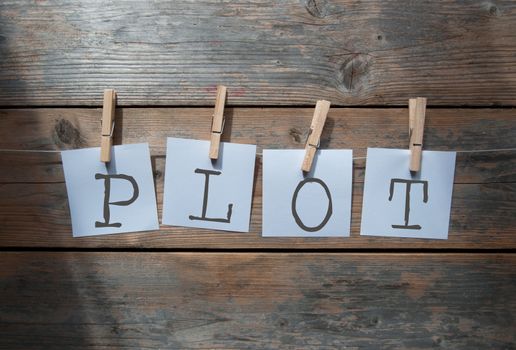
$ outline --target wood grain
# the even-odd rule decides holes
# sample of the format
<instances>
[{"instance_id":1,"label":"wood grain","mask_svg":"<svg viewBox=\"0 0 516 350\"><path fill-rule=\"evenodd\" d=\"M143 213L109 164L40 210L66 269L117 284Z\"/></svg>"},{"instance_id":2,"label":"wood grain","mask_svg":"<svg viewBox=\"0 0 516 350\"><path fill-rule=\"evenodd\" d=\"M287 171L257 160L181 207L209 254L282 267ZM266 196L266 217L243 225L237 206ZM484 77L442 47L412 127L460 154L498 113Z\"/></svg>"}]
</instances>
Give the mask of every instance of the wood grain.
<instances>
[{"instance_id":1,"label":"wood grain","mask_svg":"<svg viewBox=\"0 0 516 350\"><path fill-rule=\"evenodd\" d=\"M516 152L501 152L458 155L449 239L444 241L409 239L359 237L359 231L365 160L356 160L352 216L352 234L350 238L324 239L261 238L261 157L257 158L254 194L250 233L235 233L176 227L162 226L160 231L78 239L72 238L66 191L59 154L10 153L0 152L0 247L122 248L216 248L220 249L259 248L348 248L359 249L382 248L443 248L516 249ZM0 111L0 148L45 149L63 149L99 146L101 109L17 109ZM163 185L165 142L167 136L209 139L212 108L160 108L140 109L126 108L117 110L115 134L115 143L149 142L152 151L160 217L163 194ZM511 147L516 133L516 120L512 110L473 109L428 109L425 136L425 147L431 149L482 149ZM353 109L337 108L330 111L321 143L324 148L353 148L356 156L364 156L366 146L408 148L408 111L404 109ZM303 148L313 112L312 108L233 108L226 111L228 117L223 140L242 143L256 143L261 148ZM15 136L10 131L14 128L20 131Z\"/></svg>"},{"instance_id":2,"label":"wood grain","mask_svg":"<svg viewBox=\"0 0 516 350\"><path fill-rule=\"evenodd\" d=\"M221 1L73 1L56 0L50 1L8 0L0 2L0 106L20 106L49 105L102 106L102 90L112 87L119 92L119 105L213 105L217 84L228 85L228 103L232 105L312 105L318 99L328 99L335 105L406 105L409 97L427 96L430 105L516 106L516 5L511 0L479 1L399 2L394 0L356 1L349 0Z\"/></svg>"},{"instance_id":3,"label":"wood grain","mask_svg":"<svg viewBox=\"0 0 516 350\"><path fill-rule=\"evenodd\" d=\"M42 108L38 109L0 109L0 149L59 150L100 146L102 110L98 109ZM516 147L516 111L511 109L427 109L424 150L478 150ZM162 175L166 141L168 136L209 140L213 108L119 108L116 112L114 136L114 144L123 144L149 142L158 177ZM408 108L371 109L353 108L332 108L329 112L321 140L321 148L352 148L354 157L365 157L367 147L409 148L408 119ZM225 130L221 141L257 144L259 153L264 148L304 149L313 113L312 108L227 108ZM32 154L0 152L0 182L6 183L33 182L63 182L59 154ZM514 152L458 154L455 183L516 182L516 158ZM356 181L362 182L365 160L357 159L354 164L357 169L355 175Z\"/></svg>"},{"instance_id":4,"label":"wood grain","mask_svg":"<svg viewBox=\"0 0 516 350\"><path fill-rule=\"evenodd\" d=\"M1 152L0 157L0 217L2 224L0 230L0 245L5 247L164 248L383 248L516 248L516 218L512 214L516 209L516 157L514 152L501 152L462 155L458 157L449 241L359 237L359 230L365 160L356 160L352 218L352 237L347 239L261 239L261 157L257 158L251 228L251 233L243 234L163 226L160 231L78 239L72 238L66 191L59 154L11 153ZM0 111L0 148L61 149L98 146L101 110L97 109L18 109ZM167 136L209 139L212 108L189 109L117 109L115 143L149 142L152 151L160 217L163 194L163 185L165 142ZM512 138L502 136L516 134L516 121L511 110L471 109L429 109L425 136L425 147L433 149L455 149L458 144L465 149L505 148L511 146ZM330 111L321 143L326 148L354 147L356 156L364 156L367 146L379 146L408 148L408 111L404 109L339 109ZM241 143L256 143L261 148L303 148L312 113L312 109L266 108L238 108L228 110L226 129L223 139ZM13 135L9 130L19 130Z\"/></svg>"},{"instance_id":5,"label":"wood grain","mask_svg":"<svg viewBox=\"0 0 516 350\"><path fill-rule=\"evenodd\" d=\"M516 282L516 257L511 254L361 254L167 253L3 253L0 266L0 349L102 349L106 348L235 349L425 349L434 348L457 349L512 349L516 341Z\"/></svg>"},{"instance_id":6,"label":"wood grain","mask_svg":"<svg viewBox=\"0 0 516 350\"><path fill-rule=\"evenodd\" d=\"M0 184L0 247L123 248L170 248L193 249L213 248L222 249L237 249L241 248L254 249L266 248L275 249L305 249L310 248L333 249L339 248L344 249L413 249L417 248L440 249L516 249L516 184L455 184L451 215L450 230L448 240L434 240L372 237L360 236L359 231L362 200L362 184L354 185L351 230L351 238L261 238L262 206L261 192L255 190L253 200L250 233L241 233L169 226L161 225L160 230L112 235L77 238L72 238L70 217L65 184ZM163 193L159 184L157 196L159 217L161 218Z\"/></svg>"},{"instance_id":7,"label":"wood grain","mask_svg":"<svg viewBox=\"0 0 516 350\"><path fill-rule=\"evenodd\" d=\"M516 340L516 152L458 154L449 240L430 240L359 237L366 147L408 148L408 99L419 95L428 98L423 148L435 150L478 150L516 147L516 111L508 108L465 109L460 107L516 107L516 3L510 0L409 2L391 0L179 1L0 0L0 108L0 149L61 150L100 146L102 112L100 108L104 89L117 89L117 107L113 144L149 142L161 217L166 136L208 140L218 84L229 86L223 141L258 144L258 148L304 148L315 101L325 98L335 106L358 106L367 108L331 108L321 140L321 148L353 148L355 157L351 238L261 238L261 156L257 158L250 234L162 226L160 231L73 239L60 155L55 153L0 152L0 349L273 349L515 349ZM389 253L389 249L408 250L404 253Z\"/></svg>"}]
</instances>

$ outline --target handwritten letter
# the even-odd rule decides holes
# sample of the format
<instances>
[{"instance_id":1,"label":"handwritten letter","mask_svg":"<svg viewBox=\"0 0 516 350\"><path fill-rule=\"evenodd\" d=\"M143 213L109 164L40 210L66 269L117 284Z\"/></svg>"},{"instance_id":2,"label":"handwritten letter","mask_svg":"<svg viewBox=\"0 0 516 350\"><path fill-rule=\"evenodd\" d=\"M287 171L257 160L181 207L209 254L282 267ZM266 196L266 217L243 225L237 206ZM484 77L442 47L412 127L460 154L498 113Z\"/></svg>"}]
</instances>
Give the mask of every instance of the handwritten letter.
<instances>
[{"instance_id":1,"label":"handwritten letter","mask_svg":"<svg viewBox=\"0 0 516 350\"><path fill-rule=\"evenodd\" d=\"M66 151L61 152L71 215L73 236L76 237L140 231L155 230L159 229L154 184L148 144L131 144L112 147L111 163L104 163L100 161L100 148L90 148Z\"/></svg>"},{"instance_id":2,"label":"handwritten letter","mask_svg":"<svg viewBox=\"0 0 516 350\"><path fill-rule=\"evenodd\" d=\"M369 148L367 157L362 214L361 235L443 239L448 238L448 231L455 165L456 152L423 151L422 158L421 171L413 175L409 170L409 164L410 154L409 150L385 149Z\"/></svg>"},{"instance_id":3,"label":"handwritten letter","mask_svg":"<svg viewBox=\"0 0 516 350\"><path fill-rule=\"evenodd\" d=\"M205 141L174 138L168 138L162 224L243 232L249 232L250 216L256 152L256 146L230 143L220 143L219 159L213 162L209 157L209 142Z\"/></svg>"},{"instance_id":4,"label":"handwritten letter","mask_svg":"<svg viewBox=\"0 0 516 350\"><path fill-rule=\"evenodd\" d=\"M311 173L303 174L301 167L305 150L263 150L263 236L308 237L314 237L349 236L350 227L352 181L352 150L320 150L316 153Z\"/></svg>"}]
</instances>

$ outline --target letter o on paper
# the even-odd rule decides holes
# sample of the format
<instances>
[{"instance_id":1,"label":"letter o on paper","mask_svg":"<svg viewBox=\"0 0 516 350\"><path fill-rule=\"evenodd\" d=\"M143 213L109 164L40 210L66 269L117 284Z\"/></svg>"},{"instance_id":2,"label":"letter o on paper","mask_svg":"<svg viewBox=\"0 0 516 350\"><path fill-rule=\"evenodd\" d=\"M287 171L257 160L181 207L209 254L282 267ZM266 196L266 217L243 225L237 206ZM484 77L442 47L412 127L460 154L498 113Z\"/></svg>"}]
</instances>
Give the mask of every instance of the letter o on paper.
<instances>
[{"instance_id":1,"label":"letter o on paper","mask_svg":"<svg viewBox=\"0 0 516 350\"><path fill-rule=\"evenodd\" d=\"M331 194L327 185L321 180L317 178L306 178L298 184L294 192L292 200L292 213L297 224L301 228L306 231L311 232L315 232L320 230L326 225L330 218L332 214L332 201ZM326 194L328 198L328 206L326 214L324 218L320 224L316 226L311 227L304 224L300 218L297 211L296 207L297 199L299 192L304 185L312 182L320 185L324 189Z\"/></svg>"}]
</instances>

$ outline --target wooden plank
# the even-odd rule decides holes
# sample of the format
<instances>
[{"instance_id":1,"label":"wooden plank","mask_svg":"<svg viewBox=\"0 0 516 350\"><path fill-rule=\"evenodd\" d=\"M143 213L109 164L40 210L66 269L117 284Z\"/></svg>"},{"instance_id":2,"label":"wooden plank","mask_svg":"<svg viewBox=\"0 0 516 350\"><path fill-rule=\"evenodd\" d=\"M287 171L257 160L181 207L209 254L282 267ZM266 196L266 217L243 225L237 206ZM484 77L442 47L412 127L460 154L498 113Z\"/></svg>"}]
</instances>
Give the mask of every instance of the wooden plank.
<instances>
[{"instance_id":1,"label":"wooden plank","mask_svg":"<svg viewBox=\"0 0 516 350\"><path fill-rule=\"evenodd\" d=\"M3 253L0 263L0 334L0 349L126 348L221 349L336 349L426 349L435 347L450 349L511 349L516 342L516 257L511 254L361 254L147 253L13 253Z\"/></svg>"},{"instance_id":2,"label":"wooden plank","mask_svg":"<svg viewBox=\"0 0 516 350\"><path fill-rule=\"evenodd\" d=\"M57 150L87 147L98 147L98 139L101 128L100 122L102 113L100 109L79 109L58 108L54 109L10 109L0 110L0 149L36 149ZM425 128L425 149L438 150L465 150L507 148L515 147L516 123L516 111L511 109L428 109ZM116 127L114 133L114 144L148 142L153 156L157 174L163 174L166 137L170 136L209 140L213 108L118 108L116 112ZM321 140L321 148L353 148L355 158L365 156L367 147L387 147L408 149L408 108L392 109L332 108L329 112ZM222 141L257 144L259 153L264 148L304 148L314 108L229 108L225 111L226 123ZM516 158L514 152L497 152L493 153L458 154L455 183L467 183L516 182ZM59 154L29 154L0 152L0 183L27 182L63 182ZM355 179L362 182L365 160L355 160ZM10 132L14 129L18 130L17 135Z\"/></svg>"},{"instance_id":3,"label":"wooden plank","mask_svg":"<svg viewBox=\"0 0 516 350\"><path fill-rule=\"evenodd\" d=\"M513 1L414 1L401 4L394 0L355 1L343 0L234 1L230 3L217 1L170 2L165 0L130 2L83 1L73 2L61 0L45 1L12 0L0 2L0 105L101 105L103 88L117 88L120 105L211 105L217 84L228 85L228 103L232 105L312 105L318 99L330 100L333 105L406 105L410 96L426 96L430 105L516 105L516 7Z\"/></svg>"},{"instance_id":4,"label":"wooden plank","mask_svg":"<svg viewBox=\"0 0 516 350\"><path fill-rule=\"evenodd\" d=\"M261 238L262 206L261 188L256 188L254 194L250 229L250 233L240 233L160 225L160 230L136 233L78 238L73 238L71 232L71 224L65 184L0 184L0 247L125 248L209 248L228 249L249 248L253 249L266 248L280 248L297 249L312 248L395 249L399 248L406 249L424 248L435 249L461 248L492 249L516 249L516 184L456 184L452 204L450 230L448 240L433 240L360 236L359 232L362 198L363 184L356 183L353 190L351 237L347 238ZM161 182L158 186L157 200L159 217L162 213L163 187Z\"/></svg>"},{"instance_id":5,"label":"wooden plank","mask_svg":"<svg viewBox=\"0 0 516 350\"><path fill-rule=\"evenodd\" d=\"M261 158L258 157L250 233L245 234L162 226L160 231L78 239L72 239L68 205L59 154L0 153L0 247L155 248L342 248L364 249L375 248L449 248L510 249L516 247L516 152L468 154L458 156L449 240L444 241L371 237L360 237L359 233L364 167L364 159L356 160L352 218L352 234L351 238L323 239L261 238ZM101 115L98 109L19 109L0 111L0 148L61 149L97 146ZM162 204L165 142L166 136L173 136L204 139L209 135L212 108L188 109L118 109L115 143L149 142L152 150L160 216ZM482 149L510 147L516 133L516 120L512 110L470 109L429 109L425 134L425 146L430 149ZM356 156L364 156L366 146L407 148L407 109L348 109L338 108L330 110L321 145L331 148L353 148ZM223 140L242 143L256 143L261 148L303 148L307 127L312 116L313 109L257 108L236 108L227 110L228 119ZM16 127L19 131L16 138L8 132ZM197 118L199 123L191 123Z\"/></svg>"}]
</instances>

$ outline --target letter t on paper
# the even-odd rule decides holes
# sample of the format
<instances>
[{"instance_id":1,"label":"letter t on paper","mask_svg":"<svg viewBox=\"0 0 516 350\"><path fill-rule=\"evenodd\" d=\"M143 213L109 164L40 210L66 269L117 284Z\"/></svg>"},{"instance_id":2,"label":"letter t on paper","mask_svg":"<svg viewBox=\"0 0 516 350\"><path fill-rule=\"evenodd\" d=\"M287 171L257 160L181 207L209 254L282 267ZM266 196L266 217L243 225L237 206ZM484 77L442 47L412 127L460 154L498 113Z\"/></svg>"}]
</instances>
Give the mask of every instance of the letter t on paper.
<instances>
[{"instance_id":1,"label":"letter t on paper","mask_svg":"<svg viewBox=\"0 0 516 350\"><path fill-rule=\"evenodd\" d=\"M361 235L418 238L447 239L448 233L456 156L456 152L423 151L422 156L421 170L415 175L409 171L410 150L369 148L367 153L367 157L362 212Z\"/></svg>"}]
</instances>

